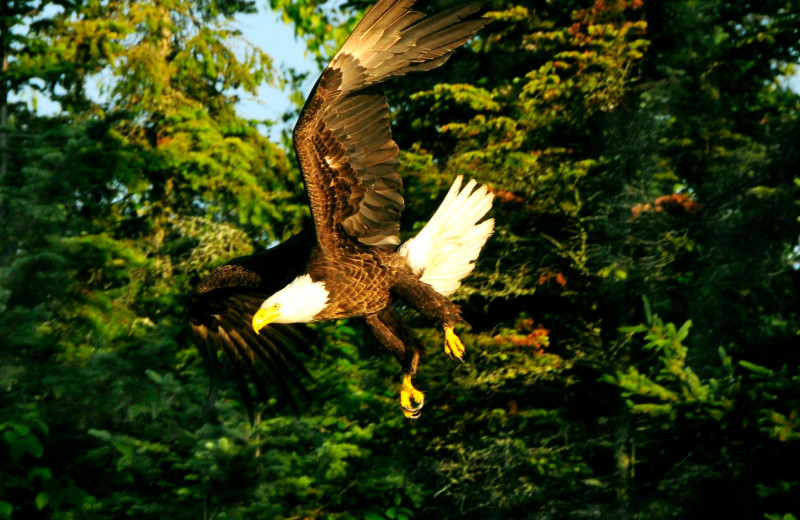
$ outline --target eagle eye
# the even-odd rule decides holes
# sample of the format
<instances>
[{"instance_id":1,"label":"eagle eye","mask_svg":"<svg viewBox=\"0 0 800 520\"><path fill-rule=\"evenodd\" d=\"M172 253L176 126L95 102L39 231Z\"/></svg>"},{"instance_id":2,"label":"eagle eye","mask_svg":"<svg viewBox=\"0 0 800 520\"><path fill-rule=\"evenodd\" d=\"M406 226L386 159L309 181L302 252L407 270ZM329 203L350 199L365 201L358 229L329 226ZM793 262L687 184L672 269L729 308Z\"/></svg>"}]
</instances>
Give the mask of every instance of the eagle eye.
<instances>
[{"instance_id":1,"label":"eagle eye","mask_svg":"<svg viewBox=\"0 0 800 520\"><path fill-rule=\"evenodd\" d=\"M274 303L272 307L273 310L277 311L281 308L280 303Z\"/></svg>"}]
</instances>

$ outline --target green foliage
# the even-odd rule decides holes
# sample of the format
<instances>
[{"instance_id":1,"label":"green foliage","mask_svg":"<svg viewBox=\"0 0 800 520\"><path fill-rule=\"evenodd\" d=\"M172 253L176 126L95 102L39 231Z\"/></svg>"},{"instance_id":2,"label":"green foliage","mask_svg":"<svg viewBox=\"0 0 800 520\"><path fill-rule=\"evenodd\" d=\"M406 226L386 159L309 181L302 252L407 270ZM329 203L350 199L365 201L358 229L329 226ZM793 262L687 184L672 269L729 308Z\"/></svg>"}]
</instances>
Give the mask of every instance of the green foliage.
<instances>
[{"instance_id":1,"label":"green foliage","mask_svg":"<svg viewBox=\"0 0 800 520\"><path fill-rule=\"evenodd\" d=\"M210 413L202 413L209 381L181 318L193 284L222 262L293 234L309 216L298 172L285 145L270 142L234 111L237 88L253 95L263 83L298 85L299 77L280 77L268 55L242 41L229 18L255 8L248 0L125 2L12 3L2 13L2 125L0 147L0 444L0 518L287 518L374 519L459 518L796 518L800 493L800 379L797 247L800 98L784 84L800 54L796 2L587 1L534 5L494 2L485 8L493 22L440 69L391 82L387 87L405 184L404 230L411 236L430 217L456 174L479 179L494 191L496 231L457 298L472 329L460 331L467 347L467 363L455 364L441 353L441 330L403 310L429 350L416 381L427 400L419 421L405 421L397 406L399 369L358 320L318 324L307 397L295 415L278 396L263 405L251 426L233 386L225 382ZM336 50L368 6L366 1L331 4L271 1L321 64ZM8 99L25 87L62 104L61 115L42 117ZM89 101L86 82L101 77L104 102ZM432 2L419 8L439 10L448 2Z\"/></svg>"},{"instance_id":2,"label":"green foliage","mask_svg":"<svg viewBox=\"0 0 800 520\"><path fill-rule=\"evenodd\" d=\"M325 66L328 61L345 41L355 27L363 13L372 3L361 1L349 1L340 5L335 9L323 9L327 1L318 1L310 2L290 0L270 0L269 4L271 9L280 13L284 22L293 26L296 36L304 39L308 49L321 68ZM357 8L354 12L353 7Z\"/></svg>"},{"instance_id":3,"label":"green foliage","mask_svg":"<svg viewBox=\"0 0 800 520\"><path fill-rule=\"evenodd\" d=\"M634 413L643 413L652 415L669 414L672 419L676 419L676 405L708 408L713 406L721 409L711 413L718 417L724 414L726 408L732 404L729 400L719 401L717 394L720 390L719 380L713 379L705 385L686 363L688 348L681 343L687 338L692 321L687 321L679 329L672 323L664 324L658 316L651 316L647 327L643 326L622 328L622 332L631 335L637 333L646 332L643 350L658 353L659 368L650 376L640 373L636 366L630 366L627 373L618 373L616 377L606 377L607 381L617 385L621 388L623 397L629 398L636 396L652 399L652 402L636 403L629 400L628 404ZM729 371L723 375L724 380L732 377L732 368L724 350L720 348L720 354Z\"/></svg>"},{"instance_id":4,"label":"green foliage","mask_svg":"<svg viewBox=\"0 0 800 520\"><path fill-rule=\"evenodd\" d=\"M638 459L647 460L651 454L668 452L681 444L681 440L675 438L676 432L687 430L703 437L680 463L693 468L679 479L666 477L658 483L658 490L675 498L685 495L683 485L694 480L697 485L708 486L713 479L733 476L732 486L737 486L742 475L752 473L759 496L766 503L791 504L798 482L780 477L782 470L775 466L766 471L762 464L745 458L741 450L782 450L781 445L796 439L796 410L800 402L796 377L785 366L778 372L742 359L736 365L723 348L719 349L720 361L717 367L705 370L707 377L701 378L686 362L691 351L684 343L689 340L690 321L678 329L673 323L665 323L656 315L650 314L649 305L645 299L648 324L621 329L629 342L644 332L644 343L639 347L630 347L631 354L654 352L658 357L640 365L647 373L634 366L613 375L605 374L603 380L618 387L638 426L632 442L636 445ZM720 461L724 461L724 469L720 470Z\"/></svg>"},{"instance_id":5,"label":"green foliage","mask_svg":"<svg viewBox=\"0 0 800 520\"><path fill-rule=\"evenodd\" d=\"M55 475L53 469L47 465L43 443L50 434L47 424L38 417L33 407L25 407L18 419L0 422L1 449L9 456L0 477L0 518L22 517L35 511L47 511L59 518L59 512L90 507L94 499L84 490L77 486L70 477Z\"/></svg>"}]
</instances>

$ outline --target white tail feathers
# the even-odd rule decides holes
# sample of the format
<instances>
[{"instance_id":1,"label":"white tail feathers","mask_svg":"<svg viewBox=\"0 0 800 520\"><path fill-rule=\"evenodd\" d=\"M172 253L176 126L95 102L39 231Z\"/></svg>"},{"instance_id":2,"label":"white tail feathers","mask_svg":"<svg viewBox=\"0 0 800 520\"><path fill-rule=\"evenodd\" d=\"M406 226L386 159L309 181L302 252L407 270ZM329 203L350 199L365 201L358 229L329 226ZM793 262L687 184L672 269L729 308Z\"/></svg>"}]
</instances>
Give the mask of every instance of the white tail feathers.
<instances>
[{"instance_id":1,"label":"white tail feathers","mask_svg":"<svg viewBox=\"0 0 800 520\"><path fill-rule=\"evenodd\" d=\"M477 183L472 179L461 189L462 177L458 176L443 201L431 219L417 236L404 243L396 252L405 258L414 272L421 275L420 279L434 287L440 294L447 296L455 292L460 285L460 281L474 269L476 260L482 247L494 230L494 219L488 219L478 223L491 208L493 197L484 185L473 191Z\"/></svg>"}]
</instances>

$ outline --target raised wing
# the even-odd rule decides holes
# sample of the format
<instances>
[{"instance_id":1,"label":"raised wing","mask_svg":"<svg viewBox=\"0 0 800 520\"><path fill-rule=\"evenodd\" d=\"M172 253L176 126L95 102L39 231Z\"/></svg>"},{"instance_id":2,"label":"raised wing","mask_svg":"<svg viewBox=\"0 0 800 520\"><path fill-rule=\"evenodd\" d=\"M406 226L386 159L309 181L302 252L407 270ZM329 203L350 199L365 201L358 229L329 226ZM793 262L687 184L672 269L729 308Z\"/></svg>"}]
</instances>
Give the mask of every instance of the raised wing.
<instances>
[{"instance_id":1,"label":"raised wing","mask_svg":"<svg viewBox=\"0 0 800 520\"><path fill-rule=\"evenodd\" d=\"M488 21L481 19L467 19L478 11L481 2L470 2L429 17L411 10L414 0L381 0L368 12L320 77L305 105L294 131L294 145L302 170L320 245L325 249L350 236L367 245L394 248L398 243L399 221L404 202L400 193L402 182L399 173L398 148L391 135L388 104L380 83L391 77L419 70L429 70L443 64L455 49L470 39Z\"/></svg>"}]
</instances>

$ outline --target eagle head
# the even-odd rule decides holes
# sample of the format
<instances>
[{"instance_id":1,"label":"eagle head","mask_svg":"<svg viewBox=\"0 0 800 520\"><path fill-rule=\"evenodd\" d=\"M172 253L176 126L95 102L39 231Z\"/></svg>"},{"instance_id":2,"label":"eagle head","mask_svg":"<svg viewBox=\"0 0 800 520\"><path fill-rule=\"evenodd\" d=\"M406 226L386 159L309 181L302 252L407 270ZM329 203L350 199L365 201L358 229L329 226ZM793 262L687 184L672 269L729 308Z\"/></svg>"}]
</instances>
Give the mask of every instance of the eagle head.
<instances>
[{"instance_id":1,"label":"eagle head","mask_svg":"<svg viewBox=\"0 0 800 520\"><path fill-rule=\"evenodd\" d=\"M257 333L265 326L270 323L304 323L314 321L316 316L324 309L327 303L329 294L323 282L314 282L309 275L305 274L296 278L288 285L271 296L262 303L258 311L254 314L252 324L254 329Z\"/></svg>"}]
</instances>

